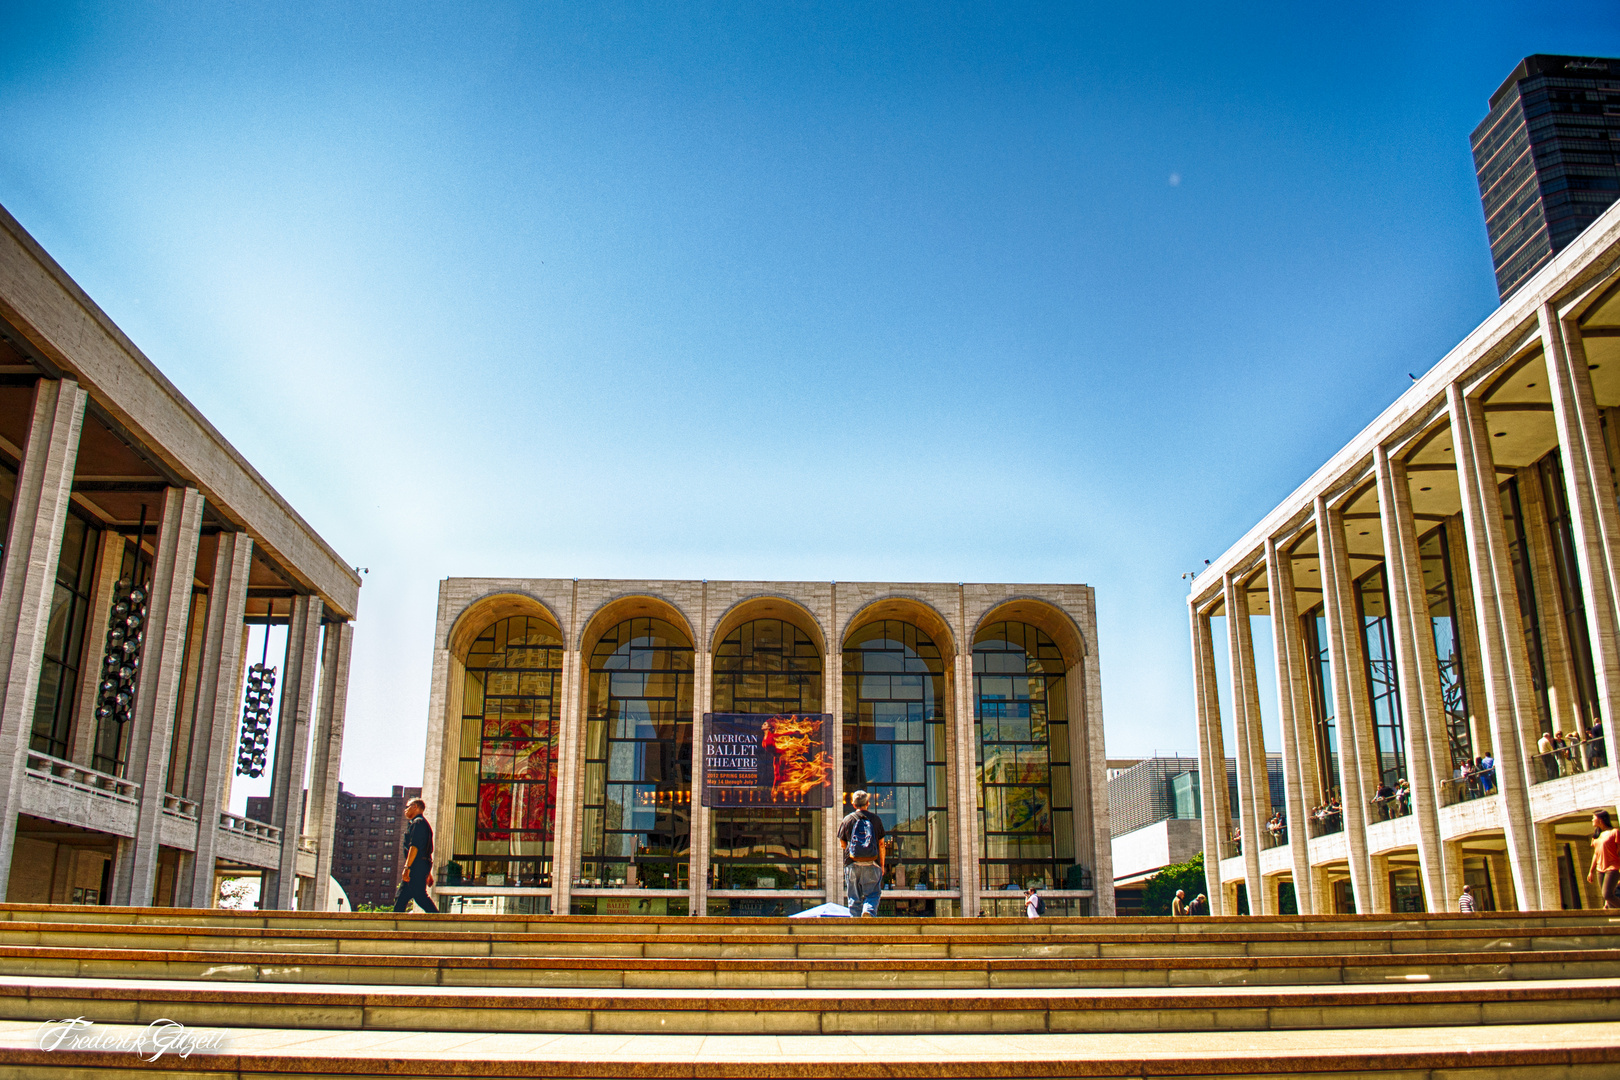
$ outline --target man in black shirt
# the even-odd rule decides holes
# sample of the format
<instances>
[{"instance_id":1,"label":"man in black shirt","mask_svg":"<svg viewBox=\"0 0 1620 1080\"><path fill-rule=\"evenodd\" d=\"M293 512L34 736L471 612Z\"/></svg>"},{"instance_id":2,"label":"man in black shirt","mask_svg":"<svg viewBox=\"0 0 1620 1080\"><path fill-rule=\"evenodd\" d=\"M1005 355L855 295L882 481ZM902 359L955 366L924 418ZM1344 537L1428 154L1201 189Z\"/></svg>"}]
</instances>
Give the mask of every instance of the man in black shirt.
<instances>
[{"instance_id":1,"label":"man in black shirt","mask_svg":"<svg viewBox=\"0 0 1620 1080\"><path fill-rule=\"evenodd\" d=\"M432 885L431 861L433 848L432 831L424 816L425 802L419 798L410 801L405 810L407 825L405 836L406 855L402 869L401 881L394 908L395 912L405 912L413 900L424 912L438 914L437 906L427 892L427 887Z\"/></svg>"}]
</instances>

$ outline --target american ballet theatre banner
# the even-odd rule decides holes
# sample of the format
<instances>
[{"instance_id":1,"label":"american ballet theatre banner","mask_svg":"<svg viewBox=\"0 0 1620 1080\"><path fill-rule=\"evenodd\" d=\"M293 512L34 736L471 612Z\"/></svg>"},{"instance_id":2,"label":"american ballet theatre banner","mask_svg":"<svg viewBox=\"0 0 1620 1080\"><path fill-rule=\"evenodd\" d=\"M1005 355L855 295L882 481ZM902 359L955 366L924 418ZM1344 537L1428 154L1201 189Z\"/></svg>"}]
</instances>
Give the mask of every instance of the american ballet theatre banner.
<instances>
[{"instance_id":1,"label":"american ballet theatre banner","mask_svg":"<svg viewBox=\"0 0 1620 1080\"><path fill-rule=\"evenodd\" d=\"M759 806L824 808L833 806L832 761L825 744L824 731L830 726L831 714L775 714L705 713L703 727L703 749L704 759L702 805L708 807Z\"/></svg>"}]
</instances>

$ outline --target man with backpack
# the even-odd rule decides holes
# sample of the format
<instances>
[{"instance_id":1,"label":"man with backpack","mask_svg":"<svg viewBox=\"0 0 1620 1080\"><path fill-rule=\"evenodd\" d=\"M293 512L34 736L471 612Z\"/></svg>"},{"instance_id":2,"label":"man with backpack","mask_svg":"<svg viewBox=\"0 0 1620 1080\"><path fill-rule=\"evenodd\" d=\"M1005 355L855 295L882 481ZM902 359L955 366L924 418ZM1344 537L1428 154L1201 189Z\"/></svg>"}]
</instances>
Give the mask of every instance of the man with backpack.
<instances>
[{"instance_id":1,"label":"man with backpack","mask_svg":"<svg viewBox=\"0 0 1620 1080\"><path fill-rule=\"evenodd\" d=\"M884 827L880 819L868 810L869 794L861 789L850 796L854 810L841 821L837 834L840 843L850 862L845 868L846 890L851 915L874 917L878 909L885 870L883 845Z\"/></svg>"}]
</instances>

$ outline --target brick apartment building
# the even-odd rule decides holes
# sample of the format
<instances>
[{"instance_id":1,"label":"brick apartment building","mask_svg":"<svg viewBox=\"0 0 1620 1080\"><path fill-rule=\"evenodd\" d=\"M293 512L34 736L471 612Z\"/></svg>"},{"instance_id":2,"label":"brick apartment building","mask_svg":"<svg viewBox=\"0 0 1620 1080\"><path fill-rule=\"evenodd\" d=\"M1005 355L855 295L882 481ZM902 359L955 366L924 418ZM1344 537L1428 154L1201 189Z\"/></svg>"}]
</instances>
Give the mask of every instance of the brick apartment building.
<instances>
[{"instance_id":1,"label":"brick apartment building","mask_svg":"<svg viewBox=\"0 0 1620 1080\"><path fill-rule=\"evenodd\" d=\"M421 796L421 788L395 785L388 796L371 797L359 796L344 790L340 781L332 867L332 875L344 889L352 905L391 905L396 895L405 821L403 811L408 800ZM265 821L269 812L269 798L251 796L247 802L247 817Z\"/></svg>"}]
</instances>

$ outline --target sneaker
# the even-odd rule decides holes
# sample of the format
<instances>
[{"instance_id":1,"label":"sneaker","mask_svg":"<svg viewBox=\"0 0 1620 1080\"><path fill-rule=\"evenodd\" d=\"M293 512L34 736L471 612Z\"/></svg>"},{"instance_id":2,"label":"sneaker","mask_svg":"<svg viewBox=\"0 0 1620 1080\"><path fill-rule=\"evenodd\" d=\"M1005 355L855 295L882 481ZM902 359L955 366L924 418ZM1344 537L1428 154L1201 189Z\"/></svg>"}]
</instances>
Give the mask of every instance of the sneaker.
<instances>
[{"instance_id":1,"label":"sneaker","mask_svg":"<svg viewBox=\"0 0 1620 1080\"><path fill-rule=\"evenodd\" d=\"M874 913L869 911L863 911L861 917L866 918L870 918L874 917Z\"/></svg>"}]
</instances>

